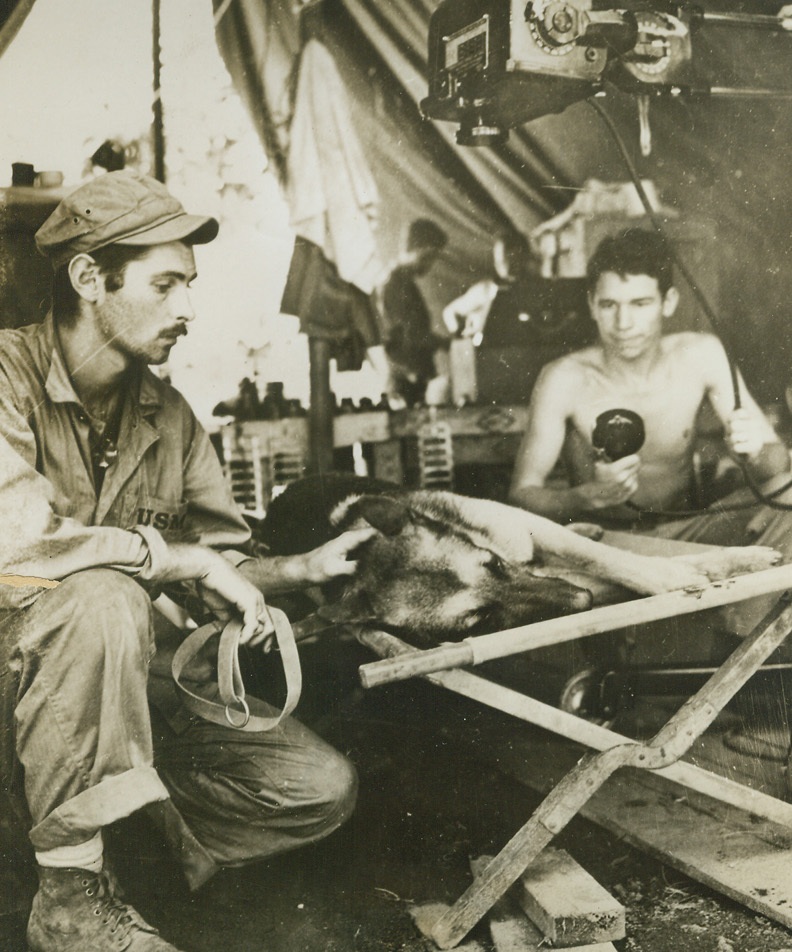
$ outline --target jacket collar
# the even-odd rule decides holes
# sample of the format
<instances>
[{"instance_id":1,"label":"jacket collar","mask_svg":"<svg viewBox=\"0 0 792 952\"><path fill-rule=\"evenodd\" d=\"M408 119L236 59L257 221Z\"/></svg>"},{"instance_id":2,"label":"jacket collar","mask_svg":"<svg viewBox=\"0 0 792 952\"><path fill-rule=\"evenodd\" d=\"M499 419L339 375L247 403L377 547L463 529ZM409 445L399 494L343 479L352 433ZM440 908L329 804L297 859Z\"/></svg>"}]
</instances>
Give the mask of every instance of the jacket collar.
<instances>
[{"instance_id":1,"label":"jacket collar","mask_svg":"<svg viewBox=\"0 0 792 952\"><path fill-rule=\"evenodd\" d=\"M52 312L49 312L39 327L38 335L44 367L48 359L49 364L46 374L45 389L51 400L56 403L73 403L81 405L81 401L75 391L65 362ZM149 416L162 406L162 383L148 367L141 363L130 375L130 384L133 394L137 391L137 404L142 416Z\"/></svg>"},{"instance_id":2,"label":"jacket collar","mask_svg":"<svg viewBox=\"0 0 792 952\"><path fill-rule=\"evenodd\" d=\"M49 361L45 384L45 390L52 401L56 403L73 403L80 404L80 400L73 388L60 345L52 313L49 312L39 328L38 336L41 348L41 356L44 361Z\"/></svg>"}]
</instances>

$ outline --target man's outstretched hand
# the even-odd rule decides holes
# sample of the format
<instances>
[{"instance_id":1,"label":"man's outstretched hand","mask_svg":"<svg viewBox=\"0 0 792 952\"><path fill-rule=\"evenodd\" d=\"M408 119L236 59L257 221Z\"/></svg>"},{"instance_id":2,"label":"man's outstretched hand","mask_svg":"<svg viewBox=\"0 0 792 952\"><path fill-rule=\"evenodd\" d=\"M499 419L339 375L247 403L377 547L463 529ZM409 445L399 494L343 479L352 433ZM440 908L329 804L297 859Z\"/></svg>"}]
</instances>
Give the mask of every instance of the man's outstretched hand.
<instances>
[{"instance_id":1,"label":"man's outstretched hand","mask_svg":"<svg viewBox=\"0 0 792 952\"><path fill-rule=\"evenodd\" d=\"M302 557L304 561L304 579L310 584L322 584L336 577L353 575L357 568L357 561L349 558L353 551L378 533L372 526L359 529L349 530L319 547L307 553Z\"/></svg>"}]
</instances>

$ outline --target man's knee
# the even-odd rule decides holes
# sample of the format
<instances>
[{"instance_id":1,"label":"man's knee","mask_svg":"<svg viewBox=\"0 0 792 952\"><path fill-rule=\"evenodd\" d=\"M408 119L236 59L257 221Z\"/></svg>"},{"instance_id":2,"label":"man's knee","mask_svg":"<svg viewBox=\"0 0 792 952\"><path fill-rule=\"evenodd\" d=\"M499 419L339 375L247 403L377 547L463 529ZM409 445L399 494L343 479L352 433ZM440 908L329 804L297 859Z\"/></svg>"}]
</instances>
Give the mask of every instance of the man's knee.
<instances>
[{"instance_id":1,"label":"man's knee","mask_svg":"<svg viewBox=\"0 0 792 952\"><path fill-rule=\"evenodd\" d=\"M356 770L348 759L316 737L314 745L285 749L282 754L250 741L242 744L226 743L213 753L214 767L204 764L198 770L185 764L175 766L166 756L157 766L175 804L198 839L220 865L237 865L285 852L323 838L345 823L355 809L358 783Z\"/></svg>"},{"instance_id":2,"label":"man's knee","mask_svg":"<svg viewBox=\"0 0 792 952\"><path fill-rule=\"evenodd\" d=\"M303 762L299 776L282 783L281 794L277 799L277 805L273 805L272 790L267 786L259 790L251 789L261 820L271 821L280 815L284 817L294 816L294 828L303 831L307 839L314 839L328 834L342 824L352 813L356 804L358 785L357 773L351 762L344 756L328 746L323 746L311 763Z\"/></svg>"},{"instance_id":3,"label":"man's knee","mask_svg":"<svg viewBox=\"0 0 792 952\"><path fill-rule=\"evenodd\" d=\"M273 804L265 792L254 798L258 808L251 820L249 831L250 858L265 857L319 840L331 834L349 819L356 805L358 786L357 772L349 760L338 752L330 749L323 752L321 763L315 771L304 773L298 785L286 792L281 804L273 810Z\"/></svg>"},{"instance_id":4,"label":"man's knee","mask_svg":"<svg viewBox=\"0 0 792 952\"><path fill-rule=\"evenodd\" d=\"M314 778L314 803L319 817L317 822L326 822L332 830L345 821L353 812L357 798L358 784L357 772L351 762L340 753L333 751L333 756L326 758L323 766Z\"/></svg>"},{"instance_id":5,"label":"man's knee","mask_svg":"<svg viewBox=\"0 0 792 952\"><path fill-rule=\"evenodd\" d=\"M76 573L61 581L59 588L73 598L79 599L82 604L90 605L92 611L125 612L148 623L150 615L150 599L144 589L131 577L117 570L106 568L97 568Z\"/></svg>"}]
</instances>

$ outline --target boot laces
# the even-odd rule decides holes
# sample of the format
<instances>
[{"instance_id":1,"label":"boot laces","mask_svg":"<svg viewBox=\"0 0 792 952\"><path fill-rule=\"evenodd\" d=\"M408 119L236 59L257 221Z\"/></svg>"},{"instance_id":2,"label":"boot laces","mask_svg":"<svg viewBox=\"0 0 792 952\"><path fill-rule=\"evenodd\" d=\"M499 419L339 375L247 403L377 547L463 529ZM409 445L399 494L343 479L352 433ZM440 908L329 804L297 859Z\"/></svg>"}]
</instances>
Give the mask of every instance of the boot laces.
<instances>
[{"instance_id":1,"label":"boot laces","mask_svg":"<svg viewBox=\"0 0 792 952\"><path fill-rule=\"evenodd\" d=\"M97 917L103 916L102 921L112 934L120 933L118 938L125 938L133 928L143 931L154 933L154 929L147 924L132 906L123 901L118 885L113 876L106 870L88 877L84 877L81 882L87 896L94 901L93 912Z\"/></svg>"}]
</instances>

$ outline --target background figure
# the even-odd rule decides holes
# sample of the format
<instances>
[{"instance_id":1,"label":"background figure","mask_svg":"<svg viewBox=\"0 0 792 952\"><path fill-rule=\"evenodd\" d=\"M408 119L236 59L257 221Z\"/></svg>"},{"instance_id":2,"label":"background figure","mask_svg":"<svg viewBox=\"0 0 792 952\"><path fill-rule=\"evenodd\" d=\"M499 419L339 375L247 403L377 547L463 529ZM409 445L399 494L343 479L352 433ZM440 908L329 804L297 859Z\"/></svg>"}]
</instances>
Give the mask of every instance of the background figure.
<instances>
[{"instance_id":1,"label":"background figure","mask_svg":"<svg viewBox=\"0 0 792 952\"><path fill-rule=\"evenodd\" d=\"M538 265L525 235L516 231L505 231L498 235L493 246L493 275L474 284L465 293L448 304L443 311L443 320L452 335L471 339L477 347L482 341L487 326L487 343L501 337L510 338L515 332L509 328L515 321L527 321L532 298L531 285L538 277Z\"/></svg>"},{"instance_id":2,"label":"background figure","mask_svg":"<svg viewBox=\"0 0 792 952\"><path fill-rule=\"evenodd\" d=\"M448 240L446 232L433 221L426 219L415 219L408 228L405 247L392 270L378 291L378 303L383 325L383 339L389 364L388 397L395 403L404 402L408 407L424 401L427 383L436 375L435 352L448 347L448 340L433 331L430 312L415 280L428 274Z\"/></svg>"}]
</instances>

